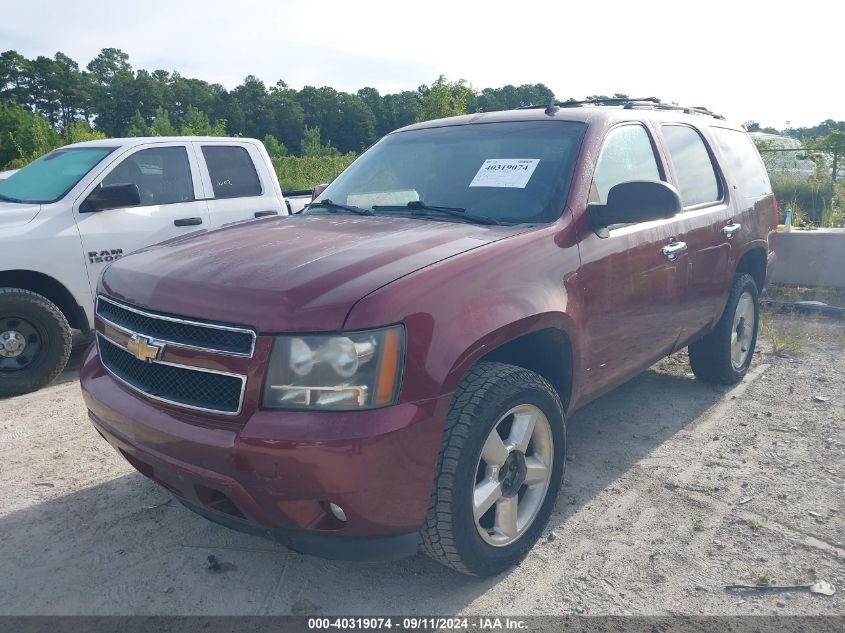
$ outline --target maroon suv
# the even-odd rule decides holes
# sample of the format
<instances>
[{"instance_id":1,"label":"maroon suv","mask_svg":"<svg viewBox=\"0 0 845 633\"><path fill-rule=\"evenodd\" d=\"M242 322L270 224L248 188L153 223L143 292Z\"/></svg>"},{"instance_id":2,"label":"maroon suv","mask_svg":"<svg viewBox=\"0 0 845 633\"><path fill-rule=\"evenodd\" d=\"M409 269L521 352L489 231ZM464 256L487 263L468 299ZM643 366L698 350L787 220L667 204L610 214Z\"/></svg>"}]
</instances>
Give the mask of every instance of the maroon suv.
<instances>
[{"instance_id":1,"label":"maroon suv","mask_svg":"<svg viewBox=\"0 0 845 633\"><path fill-rule=\"evenodd\" d=\"M553 510L565 463L565 416L686 345L694 371L704 381L739 382L751 363L758 326L758 296L772 263L777 208L763 164L746 132L705 110L636 101L612 106L565 104L451 118L414 125L389 134L354 162L301 215L250 222L145 249L113 263L103 275L98 292L96 344L87 354L81 374L86 403L96 429L141 473L161 484L192 510L227 526L275 538L295 549L328 557L398 557L423 549L440 562L466 573L492 575L517 562L534 544Z\"/></svg>"}]
</instances>

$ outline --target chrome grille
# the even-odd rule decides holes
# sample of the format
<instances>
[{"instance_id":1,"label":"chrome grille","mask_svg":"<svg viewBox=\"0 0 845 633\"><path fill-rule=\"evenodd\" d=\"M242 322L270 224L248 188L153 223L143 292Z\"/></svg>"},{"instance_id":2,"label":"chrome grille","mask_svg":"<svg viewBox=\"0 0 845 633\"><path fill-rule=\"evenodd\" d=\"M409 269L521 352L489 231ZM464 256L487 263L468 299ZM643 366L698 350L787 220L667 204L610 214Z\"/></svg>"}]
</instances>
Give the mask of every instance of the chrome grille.
<instances>
[{"instance_id":1,"label":"chrome grille","mask_svg":"<svg viewBox=\"0 0 845 633\"><path fill-rule=\"evenodd\" d=\"M125 331L142 335L183 347L217 352L237 356L252 356L256 337L254 330L239 326L197 321L146 311L114 301L103 296L98 296L96 315L103 321Z\"/></svg>"},{"instance_id":2,"label":"chrome grille","mask_svg":"<svg viewBox=\"0 0 845 633\"><path fill-rule=\"evenodd\" d=\"M124 348L98 333L97 340L101 362L110 373L128 386L154 399L192 409L232 415L239 414L241 407L246 377L239 375L159 361L147 362L139 360Z\"/></svg>"}]
</instances>

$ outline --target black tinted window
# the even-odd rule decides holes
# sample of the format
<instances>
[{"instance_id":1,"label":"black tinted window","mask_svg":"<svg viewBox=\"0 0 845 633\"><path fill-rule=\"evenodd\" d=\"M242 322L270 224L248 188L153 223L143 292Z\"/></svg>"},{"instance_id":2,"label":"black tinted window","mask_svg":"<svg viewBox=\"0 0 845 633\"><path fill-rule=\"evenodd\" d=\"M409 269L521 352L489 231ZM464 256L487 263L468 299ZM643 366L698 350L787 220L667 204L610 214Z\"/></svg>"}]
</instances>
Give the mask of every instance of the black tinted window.
<instances>
[{"instance_id":1,"label":"black tinted window","mask_svg":"<svg viewBox=\"0 0 845 633\"><path fill-rule=\"evenodd\" d=\"M716 202L721 199L721 189L708 151L700 134L691 127L678 125L665 125L662 129L678 182L680 197L684 207Z\"/></svg>"},{"instance_id":2,"label":"black tinted window","mask_svg":"<svg viewBox=\"0 0 845 633\"><path fill-rule=\"evenodd\" d=\"M730 170L730 175L738 185L742 194L750 198L757 198L768 195L772 192L767 172L762 160L752 140L745 132L721 128L712 128L717 143L725 161L725 167Z\"/></svg>"},{"instance_id":3,"label":"black tinted window","mask_svg":"<svg viewBox=\"0 0 845 633\"><path fill-rule=\"evenodd\" d=\"M614 129L607 136L597 162L590 194L590 202L606 204L608 191L617 184L633 181L661 181L658 168L649 136L641 125L625 125Z\"/></svg>"},{"instance_id":4,"label":"black tinted window","mask_svg":"<svg viewBox=\"0 0 845 633\"><path fill-rule=\"evenodd\" d=\"M228 198L261 195L262 191L260 181L254 165L246 149L238 146L203 146L202 151L207 164L215 198Z\"/></svg>"},{"instance_id":5,"label":"black tinted window","mask_svg":"<svg viewBox=\"0 0 845 633\"><path fill-rule=\"evenodd\" d=\"M195 200L188 155L185 147L162 147L141 150L127 157L103 179L103 185L134 184L138 186L142 206L176 203Z\"/></svg>"}]
</instances>

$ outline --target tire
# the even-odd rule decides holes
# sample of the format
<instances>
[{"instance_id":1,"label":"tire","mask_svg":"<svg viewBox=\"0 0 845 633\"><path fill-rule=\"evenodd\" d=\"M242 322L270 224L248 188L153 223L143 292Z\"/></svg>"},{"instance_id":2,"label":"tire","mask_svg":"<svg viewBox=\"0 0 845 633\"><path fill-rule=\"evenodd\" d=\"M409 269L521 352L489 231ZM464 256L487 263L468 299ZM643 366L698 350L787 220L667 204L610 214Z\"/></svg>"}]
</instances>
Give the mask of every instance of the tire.
<instances>
[{"instance_id":1,"label":"tire","mask_svg":"<svg viewBox=\"0 0 845 633\"><path fill-rule=\"evenodd\" d=\"M508 364L483 362L476 365L463 380L456 391L446 422L427 518L420 534L424 551L437 562L466 574L481 576L495 575L517 564L537 541L551 514L561 485L565 461L565 422L562 404L556 392L546 380L534 372ZM526 440L521 450L513 449L501 467L492 466L500 457L487 463L483 454L494 432L504 448L515 437L529 437L529 433L520 433L519 428L531 428L530 441ZM498 491L501 496L477 522L474 510L474 500L484 496L478 494L479 486ZM496 531L500 518L503 525L517 526L517 530L509 529L512 536ZM543 475L537 466L544 461L549 462ZM539 477L547 477L546 483L541 483ZM535 424L526 422L535 416ZM514 415L504 416L514 410Z\"/></svg>"},{"instance_id":2,"label":"tire","mask_svg":"<svg viewBox=\"0 0 845 633\"><path fill-rule=\"evenodd\" d=\"M689 354L692 370L696 377L707 382L722 384L734 384L740 382L747 372L751 363L756 343L759 325L759 303L758 290L755 282L749 274L736 274L724 312L715 328L703 338L689 346ZM747 316L752 313L750 329ZM746 316L740 317L739 312L743 312Z\"/></svg>"},{"instance_id":3,"label":"tire","mask_svg":"<svg viewBox=\"0 0 845 633\"><path fill-rule=\"evenodd\" d=\"M14 288L0 288L0 360L0 397L8 397L32 392L48 384L56 378L64 368L71 353L72 336L68 322L58 307L46 298L31 291ZM19 349L9 349L12 345ZM21 341L25 347L20 349Z\"/></svg>"}]
</instances>

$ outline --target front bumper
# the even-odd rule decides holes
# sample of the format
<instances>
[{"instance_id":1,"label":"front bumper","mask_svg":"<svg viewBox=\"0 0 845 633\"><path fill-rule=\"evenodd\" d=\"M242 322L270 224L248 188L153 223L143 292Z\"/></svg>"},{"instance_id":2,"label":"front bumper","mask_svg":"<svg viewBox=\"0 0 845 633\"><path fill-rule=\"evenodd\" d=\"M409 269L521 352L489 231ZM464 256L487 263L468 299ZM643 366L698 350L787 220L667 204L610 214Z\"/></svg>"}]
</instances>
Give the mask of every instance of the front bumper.
<instances>
[{"instance_id":1,"label":"front bumper","mask_svg":"<svg viewBox=\"0 0 845 633\"><path fill-rule=\"evenodd\" d=\"M86 353L81 371L82 391L92 422L101 435L140 472L166 488L186 506L212 520L232 528L273 538L296 550L331 558L392 558L415 553L418 530L425 519L444 422L451 396L362 412L291 412L254 410L238 429L214 424L216 420L150 400L118 383L104 370L93 347ZM348 521L338 521L329 510L329 502L342 507Z\"/></svg>"}]
</instances>

